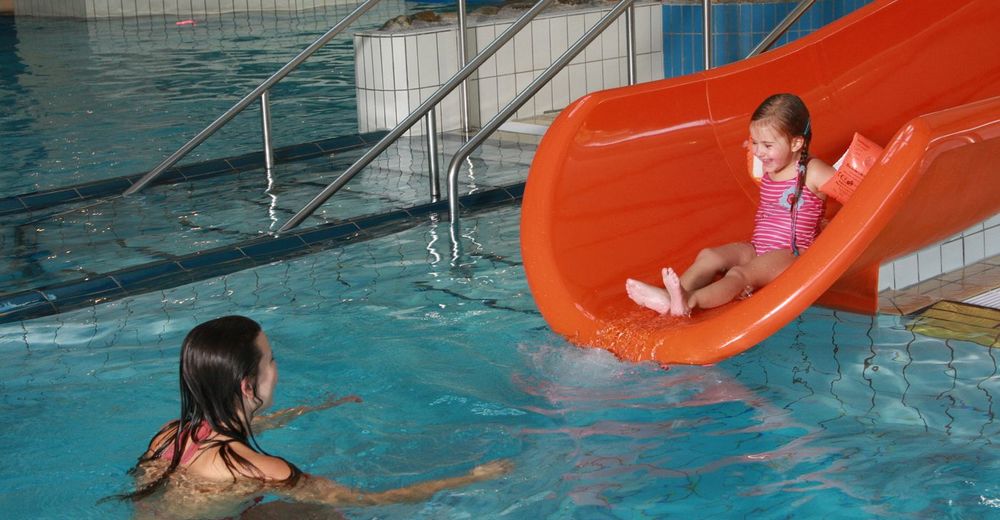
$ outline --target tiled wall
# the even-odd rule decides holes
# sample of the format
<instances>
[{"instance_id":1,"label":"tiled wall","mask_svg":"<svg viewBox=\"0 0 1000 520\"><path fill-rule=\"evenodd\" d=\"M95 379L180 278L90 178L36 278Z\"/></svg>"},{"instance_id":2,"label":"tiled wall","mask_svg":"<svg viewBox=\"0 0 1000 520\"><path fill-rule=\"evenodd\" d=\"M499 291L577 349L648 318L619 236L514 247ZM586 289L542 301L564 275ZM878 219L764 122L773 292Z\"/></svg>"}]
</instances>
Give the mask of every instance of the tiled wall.
<instances>
[{"instance_id":1,"label":"tiled wall","mask_svg":"<svg viewBox=\"0 0 1000 520\"><path fill-rule=\"evenodd\" d=\"M796 0L774 0L732 1L722 2L715 0L712 7L713 55L713 66L720 66L746 57L800 1ZM701 1L683 0L664 0L662 9L663 25L664 70L668 78L704 70L703 20L703 6ZM772 45L772 49L801 37L872 1L870 0L819 0Z\"/></svg>"},{"instance_id":2,"label":"tiled wall","mask_svg":"<svg viewBox=\"0 0 1000 520\"><path fill-rule=\"evenodd\" d=\"M360 132L390 128L400 121L458 71L457 46L457 26L445 26L418 31L358 33L355 37L359 123ZM485 123L522 90L603 15L608 9L589 8L541 15L490 58L468 81L470 124L475 127ZM526 118L563 108L573 100L589 92L625 85L627 81L624 20L618 19L516 113L515 118ZM636 6L636 30L637 80L641 82L663 78L660 4L645 2ZM471 59L512 23L511 19L470 21L467 58ZM457 89L438 107L438 127L446 130L461 128L459 96ZM419 122L412 133L423 134L423 126Z\"/></svg>"},{"instance_id":3,"label":"tiled wall","mask_svg":"<svg viewBox=\"0 0 1000 520\"><path fill-rule=\"evenodd\" d=\"M1000 213L991 218L968 229L957 235L939 243L881 266L879 276L879 290L894 289L901 289L975 263L987 258L1000 254Z\"/></svg>"},{"instance_id":4,"label":"tiled wall","mask_svg":"<svg viewBox=\"0 0 1000 520\"><path fill-rule=\"evenodd\" d=\"M292 11L314 9L329 5L356 4L359 0L14 0L14 10L17 16L50 16L94 19L165 15L175 15L182 18L189 18L213 14L250 11Z\"/></svg>"}]
</instances>

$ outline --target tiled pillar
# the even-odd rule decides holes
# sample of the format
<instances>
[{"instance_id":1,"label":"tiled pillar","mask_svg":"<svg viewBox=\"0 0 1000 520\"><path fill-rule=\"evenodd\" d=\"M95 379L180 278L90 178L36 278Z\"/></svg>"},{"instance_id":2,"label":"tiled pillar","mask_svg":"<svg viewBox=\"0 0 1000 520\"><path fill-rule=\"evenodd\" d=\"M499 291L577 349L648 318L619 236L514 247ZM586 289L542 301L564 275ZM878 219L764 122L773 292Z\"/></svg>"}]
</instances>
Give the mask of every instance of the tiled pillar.
<instances>
[{"instance_id":1,"label":"tiled pillar","mask_svg":"<svg viewBox=\"0 0 1000 520\"><path fill-rule=\"evenodd\" d=\"M457 71L457 28L452 25L429 29L394 32L369 31L355 36L358 98L359 132L392 128ZM473 127L481 126L494 116L602 16L609 8L585 8L559 11L537 17L475 72L468 80L470 123ZM625 33L624 20L618 19L517 112L515 119L527 118L563 108L579 97L590 92L627 84ZM636 28L637 80L642 82L663 78L660 3L645 2L636 6ZM512 24L512 19L472 21L469 25L468 57L472 58ZM461 127L457 90L444 100L438 116L440 128L448 131ZM423 134L421 125L413 128L412 134Z\"/></svg>"}]
</instances>

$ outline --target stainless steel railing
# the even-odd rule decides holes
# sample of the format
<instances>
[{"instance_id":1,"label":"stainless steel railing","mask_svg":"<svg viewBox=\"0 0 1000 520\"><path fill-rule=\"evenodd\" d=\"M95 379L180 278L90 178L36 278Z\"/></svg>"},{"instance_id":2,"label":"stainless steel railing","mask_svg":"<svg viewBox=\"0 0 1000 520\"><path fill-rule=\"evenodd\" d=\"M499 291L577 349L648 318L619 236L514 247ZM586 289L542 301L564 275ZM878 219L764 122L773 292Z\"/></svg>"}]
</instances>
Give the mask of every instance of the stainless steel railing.
<instances>
[{"instance_id":1,"label":"stainless steel railing","mask_svg":"<svg viewBox=\"0 0 1000 520\"><path fill-rule=\"evenodd\" d=\"M458 174L461 163L477 148L533 96L622 14L633 6L634 0L620 0L613 8L585 33L517 96L510 102L464 145L454 155L449 166L448 179L450 219L453 225L457 223L459 215L458 194ZM630 82L634 82L634 72L630 72ZM634 69L634 62L628 66L630 70ZM633 19L630 13L626 20ZM634 44L630 44L629 49L634 48ZM634 32L629 30L629 35ZM631 57L634 61L634 53Z\"/></svg>"},{"instance_id":2,"label":"stainless steel railing","mask_svg":"<svg viewBox=\"0 0 1000 520\"><path fill-rule=\"evenodd\" d=\"M365 154L325 188L283 225L277 232L281 233L293 229L312 214L327 200L392 144L438 104L442 100L492 56L519 31L555 0L540 0L462 68L404 119ZM436 153L435 149L430 153Z\"/></svg>"},{"instance_id":3,"label":"stainless steel railing","mask_svg":"<svg viewBox=\"0 0 1000 520\"><path fill-rule=\"evenodd\" d=\"M755 56L767 50L779 38L814 4L816 0L802 0L761 42L745 57L748 58Z\"/></svg>"},{"instance_id":4,"label":"stainless steel railing","mask_svg":"<svg viewBox=\"0 0 1000 520\"><path fill-rule=\"evenodd\" d=\"M427 99L402 121L370 150L323 190L281 227L278 234L294 228L313 213L327 200L415 124L421 117L433 115L432 109L471 74L550 4L554 0L540 0ZM564 67L589 43L604 30L625 10L630 10L626 21L628 84L635 84L636 72L633 0L623 0L612 9L614 16L604 17L570 49L575 51L565 60L568 51L542 75L549 74L543 82L534 81L527 89L533 89L527 96L523 93L516 98L517 108L503 111L491 120L484 129L491 128L485 135L482 130L477 135L477 144L468 148L470 152L491 134L550 79ZM432 200L438 200L436 148L434 137L429 137ZM452 187L451 173L449 176L449 205L457 205L457 188ZM433 121L428 120L428 134L435 132Z\"/></svg>"},{"instance_id":5,"label":"stainless steel railing","mask_svg":"<svg viewBox=\"0 0 1000 520\"><path fill-rule=\"evenodd\" d=\"M334 26L295 57L194 137L132 185L122 194L127 196L139 191L221 128L256 100L260 98L262 110L262 130L264 143L265 165L268 171L273 168L274 161L271 141L269 89L297 68L303 62L378 3L381 0L366 0Z\"/></svg>"}]
</instances>

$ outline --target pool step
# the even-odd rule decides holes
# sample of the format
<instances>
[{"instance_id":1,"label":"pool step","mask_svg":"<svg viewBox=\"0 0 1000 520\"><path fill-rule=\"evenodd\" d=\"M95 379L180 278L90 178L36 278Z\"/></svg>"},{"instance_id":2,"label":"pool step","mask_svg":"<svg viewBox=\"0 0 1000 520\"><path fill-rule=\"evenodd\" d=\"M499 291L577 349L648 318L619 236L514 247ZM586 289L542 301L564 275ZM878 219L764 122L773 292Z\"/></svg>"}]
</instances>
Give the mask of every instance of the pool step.
<instances>
[{"instance_id":1,"label":"pool step","mask_svg":"<svg viewBox=\"0 0 1000 520\"><path fill-rule=\"evenodd\" d=\"M937 302L920 313L906 328L912 331L927 336L942 339L954 339L973 342L988 347L1000 347L1000 310L988 307L953 301L946 300Z\"/></svg>"},{"instance_id":2,"label":"pool step","mask_svg":"<svg viewBox=\"0 0 1000 520\"><path fill-rule=\"evenodd\" d=\"M63 283L46 285L16 293L0 295L0 324L51 315L153 291L162 290L324 250L344 244L368 240L399 232L424 222L432 214L448 213L448 201L439 201L352 219L324 224L307 229L295 230L279 236L270 235L163 260L151 262ZM482 190L460 197L460 206L465 216L507 205L519 203L523 195L524 182Z\"/></svg>"}]
</instances>

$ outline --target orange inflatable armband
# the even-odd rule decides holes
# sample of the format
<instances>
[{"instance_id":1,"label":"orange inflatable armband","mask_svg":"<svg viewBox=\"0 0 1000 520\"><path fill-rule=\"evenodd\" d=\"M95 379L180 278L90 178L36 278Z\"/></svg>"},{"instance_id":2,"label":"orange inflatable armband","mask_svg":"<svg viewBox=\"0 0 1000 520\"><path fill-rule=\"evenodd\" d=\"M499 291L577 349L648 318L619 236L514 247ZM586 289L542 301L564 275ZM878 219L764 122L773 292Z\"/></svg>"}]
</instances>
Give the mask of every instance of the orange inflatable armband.
<instances>
[{"instance_id":1,"label":"orange inflatable armband","mask_svg":"<svg viewBox=\"0 0 1000 520\"><path fill-rule=\"evenodd\" d=\"M844 204L848 201L869 170L881 156L883 148L856 132L846 153L834 165L837 171L820 189L821 192Z\"/></svg>"}]
</instances>

